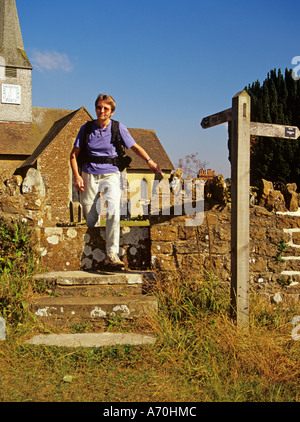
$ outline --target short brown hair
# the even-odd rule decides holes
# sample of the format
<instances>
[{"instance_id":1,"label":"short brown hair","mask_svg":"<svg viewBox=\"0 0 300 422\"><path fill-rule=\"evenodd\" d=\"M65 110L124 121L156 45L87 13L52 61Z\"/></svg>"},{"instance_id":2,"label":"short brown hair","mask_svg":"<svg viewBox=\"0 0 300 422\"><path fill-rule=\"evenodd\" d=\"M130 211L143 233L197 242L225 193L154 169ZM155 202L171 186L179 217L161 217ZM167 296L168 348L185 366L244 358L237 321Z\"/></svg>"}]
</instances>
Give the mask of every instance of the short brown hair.
<instances>
[{"instance_id":1,"label":"short brown hair","mask_svg":"<svg viewBox=\"0 0 300 422\"><path fill-rule=\"evenodd\" d=\"M95 102L95 107L97 107L98 102L103 100L104 101L108 103L111 106L111 110L112 112L115 111L116 106L116 102L110 95L102 94L103 93L99 94Z\"/></svg>"}]
</instances>

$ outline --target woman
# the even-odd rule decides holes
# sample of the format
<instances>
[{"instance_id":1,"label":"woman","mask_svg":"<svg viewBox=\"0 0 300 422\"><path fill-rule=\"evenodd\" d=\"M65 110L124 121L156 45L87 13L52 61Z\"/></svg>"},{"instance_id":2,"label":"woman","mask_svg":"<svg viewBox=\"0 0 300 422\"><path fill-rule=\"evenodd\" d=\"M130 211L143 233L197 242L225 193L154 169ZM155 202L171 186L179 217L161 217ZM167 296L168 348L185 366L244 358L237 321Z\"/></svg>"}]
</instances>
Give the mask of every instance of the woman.
<instances>
[{"instance_id":1,"label":"woman","mask_svg":"<svg viewBox=\"0 0 300 422\"><path fill-rule=\"evenodd\" d=\"M100 192L102 191L107 205L106 230L106 257L104 263L105 266L113 269L124 269L124 264L118 256L120 235L120 172L115 160L118 154L115 144L112 141L112 125L111 118L115 112L116 104L113 98L108 95L100 94L95 101L95 107L97 119L93 122L91 131L88 142L87 149L88 156L82 168L82 175L80 175L77 160L78 154L85 146L85 124L81 127L71 152L70 160L75 182L75 187L81 194L81 202L83 207L83 211L88 227L94 227L98 220L100 212L99 201ZM162 173L159 165L155 163L143 148L136 143L125 126L120 123L119 126L120 133L126 148L130 148L139 156L146 161L150 169L154 172Z\"/></svg>"}]
</instances>

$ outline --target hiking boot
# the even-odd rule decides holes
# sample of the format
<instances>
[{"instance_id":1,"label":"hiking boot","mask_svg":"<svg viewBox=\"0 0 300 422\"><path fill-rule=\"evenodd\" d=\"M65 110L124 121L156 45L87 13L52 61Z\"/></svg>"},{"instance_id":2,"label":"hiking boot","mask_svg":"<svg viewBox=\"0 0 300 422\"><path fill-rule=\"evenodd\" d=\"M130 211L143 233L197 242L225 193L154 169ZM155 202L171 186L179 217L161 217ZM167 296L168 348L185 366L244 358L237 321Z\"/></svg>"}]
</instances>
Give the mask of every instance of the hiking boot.
<instances>
[{"instance_id":1,"label":"hiking boot","mask_svg":"<svg viewBox=\"0 0 300 422\"><path fill-rule=\"evenodd\" d=\"M125 265L120 259L117 253L111 253L107 255L104 261L104 266L112 269L119 270L123 270L125 266Z\"/></svg>"}]
</instances>

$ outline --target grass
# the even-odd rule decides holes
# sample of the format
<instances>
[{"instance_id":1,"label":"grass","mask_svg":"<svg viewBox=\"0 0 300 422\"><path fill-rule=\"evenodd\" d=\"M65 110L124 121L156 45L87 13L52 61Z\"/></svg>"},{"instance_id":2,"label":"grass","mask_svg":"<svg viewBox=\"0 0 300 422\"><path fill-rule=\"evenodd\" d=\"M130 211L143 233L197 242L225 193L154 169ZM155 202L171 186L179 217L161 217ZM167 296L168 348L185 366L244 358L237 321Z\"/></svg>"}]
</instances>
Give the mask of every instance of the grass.
<instances>
[{"instance_id":1,"label":"grass","mask_svg":"<svg viewBox=\"0 0 300 422\"><path fill-rule=\"evenodd\" d=\"M182 274L169 277L158 274L158 282L154 291L159 303L159 313L150 317L147 321L157 338L156 344L149 346L121 346L98 348L67 348L24 345L23 338L42 330L26 305L38 288L31 279L32 269L21 275L10 267L10 271L4 271L4 264L1 275L0 314L5 315L8 326L7 340L0 343L0 402L195 402L298 402L300 398L299 382L300 378L300 342L292 339L292 318L300 314L299 305L285 307L266 302L254 293L251 294L251 321L249 331L239 331L229 317L229 290L211 274L200 274L197 278ZM88 325L72 327L76 333L88 329ZM121 330L123 325L119 320L114 328ZM72 382L63 381L66 375L72 376ZM6 294L9 298L4 300Z\"/></svg>"}]
</instances>

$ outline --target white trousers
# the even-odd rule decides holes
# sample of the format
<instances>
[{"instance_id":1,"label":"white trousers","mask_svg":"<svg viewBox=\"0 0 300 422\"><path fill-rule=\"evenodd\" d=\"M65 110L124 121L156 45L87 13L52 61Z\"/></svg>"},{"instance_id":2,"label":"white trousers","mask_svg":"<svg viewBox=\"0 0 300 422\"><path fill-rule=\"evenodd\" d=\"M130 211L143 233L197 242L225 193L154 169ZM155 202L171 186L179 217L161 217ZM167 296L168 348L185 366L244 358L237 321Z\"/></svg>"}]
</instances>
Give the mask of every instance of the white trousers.
<instances>
[{"instance_id":1,"label":"white trousers","mask_svg":"<svg viewBox=\"0 0 300 422\"><path fill-rule=\"evenodd\" d=\"M106 206L106 253L119 253L120 229L120 198L121 194L120 187L120 172L95 175L83 172L82 176L84 183L84 190L81 194L81 202L83 209L83 213L87 223L88 227L94 227L98 221L101 210L101 202L100 193L102 192L104 202Z\"/></svg>"}]
</instances>

